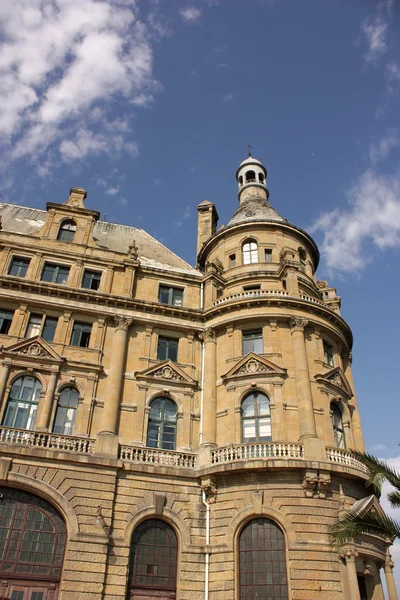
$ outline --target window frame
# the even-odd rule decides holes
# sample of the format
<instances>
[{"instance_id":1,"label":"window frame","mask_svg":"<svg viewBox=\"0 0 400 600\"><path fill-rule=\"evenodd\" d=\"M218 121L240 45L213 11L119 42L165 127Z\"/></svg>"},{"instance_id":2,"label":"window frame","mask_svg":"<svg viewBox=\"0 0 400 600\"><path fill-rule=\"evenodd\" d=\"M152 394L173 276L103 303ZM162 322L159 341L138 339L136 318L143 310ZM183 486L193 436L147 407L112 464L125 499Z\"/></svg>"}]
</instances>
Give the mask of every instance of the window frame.
<instances>
[{"instance_id":1,"label":"window frame","mask_svg":"<svg viewBox=\"0 0 400 600\"><path fill-rule=\"evenodd\" d=\"M258 354L263 354L264 350L263 329L261 328L256 328L258 329L242 330L242 355L244 356L251 352ZM251 342L252 347L245 352L245 344ZM257 345L260 341L260 352L257 348Z\"/></svg>"},{"instance_id":2,"label":"window frame","mask_svg":"<svg viewBox=\"0 0 400 600\"><path fill-rule=\"evenodd\" d=\"M101 285L102 271L98 271L85 268L84 267L83 276L82 274L81 288L96 291L98 291ZM98 279L92 277L90 280L91 284L94 280L95 281L99 282L97 287L85 286L84 284L85 278L87 274L94 275L98 276Z\"/></svg>"},{"instance_id":3,"label":"window frame","mask_svg":"<svg viewBox=\"0 0 400 600\"><path fill-rule=\"evenodd\" d=\"M334 348L332 344L325 340L323 340L323 346L324 362L329 365L329 366L334 367Z\"/></svg>"},{"instance_id":4,"label":"window frame","mask_svg":"<svg viewBox=\"0 0 400 600\"><path fill-rule=\"evenodd\" d=\"M247 393L242 399L240 407L241 421L242 443L246 444L270 442L272 441L272 429L270 399L265 393L258 390L255 390ZM254 410L252 415L244 416L243 408L245 403L252 398L254 396ZM255 437L246 437L245 433L247 424L254 421L254 425ZM259 406L258 397L262 398L265 403L265 399L268 404L268 408L265 413L261 412ZM269 429L270 433L269 435L264 436L260 434L261 425ZM265 420L265 424L261 422Z\"/></svg>"},{"instance_id":5,"label":"window frame","mask_svg":"<svg viewBox=\"0 0 400 600\"><path fill-rule=\"evenodd\" d=\"M343 413L342 411L336 402L332 401L330 404L330 413L332 421L332 425L334 437L335 446L340 449L347 449L346 436L344 426L343 417ZM335 420L335 415L336 417L336 423Z\"/></svg>"},{"instance_id":6,"label":"window frame","mask_svg":"<svg viewBox=\"0 0 400 600\"><path fill-rule=\"evenodd\" d=\"M29 339L38 335L48 343L52 343L54 339L55 332L58 324L58 317L55 317L44 314L34 313L30 313L28 322L25 331L24 339ZM51 320L55 321L54 334L50 340L43 336L47 323ZM31 323L32 318L40 318L40 324L38 332L33 335L28 335L28 330Z\"/></svg>"},{"instance_id":7,"label":"window frame","mask_svg":"<svg viewBox=\"0 0 400 600\"><path fill-rule=\"evenodd\" d=\"M162 304L179 307L183 307L184 288L174 286L167 284L160 283L158 291L158 301ZM167 303L161 300L162 293L169 297ZM180 295L180 304L179 302L179 298L175 297Z\"/></svg>"},{"instance_id":8,"label":"window frame","mask_svg":"<svg viewBox=\"0 0 400 600\"><path fill-rule=\"evenodd\" d=\"M229 266L230 268L234 268L237 266L237 262L236 253L233 253L229 255Z\"/></svg>"},{"instance_id":9,"label":"window frame","mask_svg":"<svg viewBox=\"0 0 400 600\"><path fill-rule=\"evenodd\" d=\"M74 219L63 219L60 224L57 235L57 240L69 243L73 242L77 229L77 225ZM71 237L70 232L73 232ZM64 239L63 235L67 236Z\"/></svg>"},{"instance_id":10,"label":"window frame","mask_svg":"<svg viewBox=\"0 0 400 600\"><path fill-rule=\"evenodd\" d=\"M2 426L30 431L34 430L34 427L42 389L42 382L34 375L23 374L16 377L12 383L7 400L6 408L4 413ZM31 392L28 398L23 398L25 387L23 383L25 379L30 379L35 380L31 388ZM16 426L16 422L20 414L27 418L24 426ZM22 380L18 392L15 396L12 396L14 387L19 380ZM11 419L10 420L12 424L7 424L9 414L10 409ZM14 413L10 408L10 406L14 406Z\"/></svg>"},{"instance_id":11,"label":"window frame","mask_svg":"<svg viewBox=\"0 0 400 600\"><path fill-rule=\"evenodd\" d=\"M47 261L45 261L42 270L41 277L41 281L45 283L49 283L59 285L67 285L68 281L70 275L71 265L60 264ZM54 275L51 281L43 279L45 272L47 267L55 267ZM60 282L56 280L58 279L62 268L67 272L67 276L65 282Z\"/></svg>"},{"instance_id":12,"label":"window frame","mask_svg":"<svg viewBox=\"0 0 400 600\"><path fill-rule=\"evenodd\" d=\"M31 258L20 256L13 255L9 265L8 273L7 274L11 276L16 277L25 278L29 268L31 260ZM14 263L18 262L19 261L22 263L26 262L26 269L23 275L20 274L21 264L18 267L18 272L13 274L11 271L13 269Z\"/></svg>"},{"instance_id":13,"label":"window frame","mask_svg":"<svg viewBox=\"0 0 400 600\"><path fill-rule=\"evenodd\" d=\"M264 251L265 264L270 264L273 262L272 259L272 252L273 252L271 248L265 248Z\"/></svg>"},{"instance_id":14,"label":"window frame","mask_svg":"<svg viewBox=\"0 0 400 600\"><path fill-rule=\"evenodd\" d=\"M93 323L82 321L74 320L73 325L71 331L70 342L69 346L84 348L89 348L93 325ZM81 344L83 334L88 334L85 344ZM73 343L74 340L74 336L78 336L79 343ZM86 327L89 331L84 331ZM81 328L81 330L77 331L78 328Z\"/></svg>"},{"instance_id":15,"label":"window frame","mask_svg":"<svg viewBox=\"0 0 400 600\"><path fill-rule=\"evenodd\" d=\"M167 396L158 396L149 403L149 409L146 440L146 447L151 448L173 451L176 451L177 431L177 422L178 408L175 402ZM158 401L161 405L160 410L161 417L152 416L152 405L155 405ZM174 419L167 419L166 413L169 406L167 405L173 405L174 409ZM173 435L173 439L172 442L168 442L165 438L166 435ZM152 433L156 433L156 439L151 441L150 434ZM171 431L166 431L168 427ZM151 444L150 442L155 442L155 444Z\"/></svg>"},{"instance_id":16,"label":"window frame","mask_svg":"<svg viewBox=\"0 0 400 600\"><path fill-rule=\"evenodd\" d=\"M74 386L65 386L59 391L57 403L53 421L52 432L61 435L73 435L77 411L79 404L79 390ZM65 393L67 390L76 392L76 396L73 400L76 400L76 405L74 406L70 404L71 398L71 393L70 393L67 401L65 401ZM56 430L56 428L62 428L57 423L58 414L62 414L63 411L66 414L62 417L63 423L63 430L61 431ZM67 421L68 412L70 409L74 412ZM70 431L66 431L67 427L67 422L70 424Z\"/></svg>"},{"instance_id":17,"label":"window frame","mask_svg":"<svg viewBox=\"0 0 400 600\"><path fill-rule=\"evenodd\" d=\"M166 335L159 335L157 345L157 360L163 361L167 360L171 360L173 362L178 362L179 338L164 336ZM166 348L166 357L160 357L160 348ZM175 348L176 353L176 357L172 358L170 355L170 350Z\"/></svg>"},{"instance_id":18,"label":"window frame","mask_svg":"<svg viewBox=\"0 0 400 600\"><path fill-rule=\"evenodd\" d=\"M254 239L246 239L242 244L242 264L245 265L255 264L259 263L259 256L258 252L259 250L257 241Z\"/></svg>"},{"instance_id":19,"label":"window frame","mask_svg":"<svg viewBox=\"0 0 400 600\"><path fill-rule=\"evenodd\" d=\"M15 313L15 309L14 311L6 310L1 310L0 313L0 334L4 335L8 335L10 330ZM12 318L8 319L2 315L8 315L7 314L12 316L10 317Z\"/></svg>"}]
</instances>

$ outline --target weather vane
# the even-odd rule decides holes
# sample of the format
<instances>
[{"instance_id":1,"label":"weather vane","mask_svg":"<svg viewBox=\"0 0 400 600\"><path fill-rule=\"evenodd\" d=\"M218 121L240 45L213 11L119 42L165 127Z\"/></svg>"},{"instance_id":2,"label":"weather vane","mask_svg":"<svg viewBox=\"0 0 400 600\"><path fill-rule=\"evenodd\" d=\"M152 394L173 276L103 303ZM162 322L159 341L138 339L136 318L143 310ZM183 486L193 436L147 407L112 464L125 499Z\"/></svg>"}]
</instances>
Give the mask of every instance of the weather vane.
<instances>
[{"instance_id":1,"label":"weather vane","mask_svg":"<svg viewBox=\"0 0 400 600\"><path fill-rule=\"evenodd\" d=\"M253 149L254 147L248 140L247 144L248 148L248 154L250 158L252 156L251 151L252 147Z\"/></svg>"}]
</instances>

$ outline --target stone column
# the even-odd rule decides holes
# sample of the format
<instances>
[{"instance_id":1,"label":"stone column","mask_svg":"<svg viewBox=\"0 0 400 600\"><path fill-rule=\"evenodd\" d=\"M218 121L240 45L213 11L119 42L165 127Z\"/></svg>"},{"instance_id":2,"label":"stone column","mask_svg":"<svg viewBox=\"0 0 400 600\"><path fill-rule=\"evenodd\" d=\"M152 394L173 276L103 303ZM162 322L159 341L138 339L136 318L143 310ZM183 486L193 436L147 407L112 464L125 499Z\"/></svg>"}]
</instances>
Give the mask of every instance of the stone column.
<instances>
[{"instance_id":1,"label":"stone column","mask_svg":"<svg viewBox=\"0 0 400 600\"><path fill-rule=\"evenodd\" d=\"M112 347L112 356L107 379L106 395L104 402L101 430L98 436L96 447L96 451L103 454L115 455L118 448L118 439L117 434L119 410L125 366L125 362L128 333L129 328L133 319L118 315L114 317L115 321L115 329Z\"/></svg>"},{"instance_id":2,"label":"stone column","mask_svg":"<svg viewBox=\"0 0 400 600\"><path fill-rule=\"evenodd\" d=\"M40 431L45 431L45 432L49 430L50 418L52 412L54 400L54 395L57 383L58 378L59 366L53 366L52 369L47 386L46 393L39 403L36 420L35 421L35 430Z\"/></svg>"},{"instance_id":3,"label":"stone column","mask_svg":"<svg viewBox=\"0 0 400 600\"><path fill-rule=\"evenodd\" d=\"M216 354L217 344L216 333L214 329L208 328L205 332L205 356L204 367L205 371L204 375L203 408L202 422L203 432L202 445L216 445Z\"/></svg>"},{"instance_id":4,"label":"stone column","mask_svg":"<svg viewBox=\"0 0 400 600\"><path fill-rule=\"evenodd\" d=\"M2 363L2 368L0 376L0 405L2 405L3 404L4 396L7 384L10 369L11 363L10 359L4 359Z\"/></svg>"},{"instance_id":5,"label":"stone column","mask_svg":"<svg viewBox=\"0 0 400 600\"><path fill-rule=\"evenodd\" d=\"M350 595L351 600L361 600L359 588L358 583L356 565L356 557L358 556L358 552L353 548L346 551L345 556L347 569L347 573Z\"/></svg>"},{"instance_id":6,"label":"stone column","mask_svg":"<svg viewBox=\"0 0 400 600\"><path fill-rule=\"evenodd\" d=\"M308 323L306 319L299 317L292 317L290 320L290 326L292 338L297 394L300 431L300 436L299 441L304 443L305 458L326 459L322 442L317 438L314 414L311 385L306 352L304 330Z\"/></svg>"},{"instance_id":7,"label":"stone column","mask_svg":"<svg viewBox=\"0 0 400 600\"><path fill-rule=\"evenodd\" d=\"M398 600L398 596L395 582L393 574L393 570L394 564L391 558L389 547L386 552L386 557L384 571L385 569L385 575L387 588L388 592L389 600Z\"/></svg>"}]
</instances>

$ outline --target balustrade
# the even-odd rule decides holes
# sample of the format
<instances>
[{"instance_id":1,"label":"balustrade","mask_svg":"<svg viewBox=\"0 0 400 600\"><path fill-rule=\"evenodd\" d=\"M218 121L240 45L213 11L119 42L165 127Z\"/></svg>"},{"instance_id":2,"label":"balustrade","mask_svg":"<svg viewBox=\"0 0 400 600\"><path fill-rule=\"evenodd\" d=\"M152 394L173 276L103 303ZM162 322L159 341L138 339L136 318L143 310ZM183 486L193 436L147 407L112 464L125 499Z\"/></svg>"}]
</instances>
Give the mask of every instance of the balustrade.
<instances>
[{"instance_id":1,"label":"balustrade","mask_svg":"<svg viewBox=\"0 0 400 600\"><path fill-rule=\"evenodd\" d=\"M64 451L72 451L80 453L93 453L95 440L91 439L62 435L2 427L0 430L0 442L38 447L43 448Z\"/></svg>"},{"instance_id":2,"label":"balustrade","mask_svg":"<svg viewBox=\"0 0 400 600\"><path fill-rule=\"evenodd\" d=\"M194 454L168 451L157 449L127 446L121 445L119 449L119 458L122 460L138 463L163 465L168 466L173 466L194 468L196 463L196 457Z\"/></svg>"},{"instance_id":3,"label":"balustrade","mask_svg":"<svg viewBox=\"0 0 400 600\"><path fill-rule=\"evenodd\" d=\"M300 444L276 443L252 443L248 444L233 445L216 449L211 452L211 464L232 462L239 460L266 459L270 458L303 459L303 446Z\"/></svg>"}]
</instances>

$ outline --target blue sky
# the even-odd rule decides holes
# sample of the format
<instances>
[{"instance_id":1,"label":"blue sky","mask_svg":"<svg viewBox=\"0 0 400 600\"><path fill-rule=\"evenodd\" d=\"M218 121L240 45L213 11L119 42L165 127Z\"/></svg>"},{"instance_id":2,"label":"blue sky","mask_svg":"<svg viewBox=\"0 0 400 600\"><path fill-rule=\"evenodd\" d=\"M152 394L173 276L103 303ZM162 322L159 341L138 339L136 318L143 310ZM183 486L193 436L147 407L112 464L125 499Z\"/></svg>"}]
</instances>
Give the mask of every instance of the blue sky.
<instances>
[{"instance_id":1,"label":"blue sky","mask_svg":"<svg viewBox=\"0 0 400 600\"><path fill-rule=\"evenodd\" d=\"M235 168L246 155L246 140L252 140L253 154L267 165L271 204L291 222L312 232L323 254L318 277L336 285L343 299L342 312L354 331L354 375L368 449L385 457L399 457L398 370L400 206L400 5L394 0L213 0L2 0L0 7L0 145L2 152L0 183L3 201L44 208L46 201L66 201L70 187L83 185L88 191L87 205L106 214L108 220L142 227L191 263L195 263L197 204L206 198L217 205L221 224L227 222L237 206Z\"/></svg>"}]
</instances>

